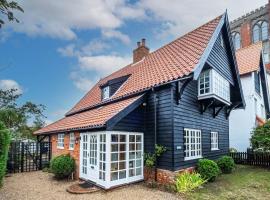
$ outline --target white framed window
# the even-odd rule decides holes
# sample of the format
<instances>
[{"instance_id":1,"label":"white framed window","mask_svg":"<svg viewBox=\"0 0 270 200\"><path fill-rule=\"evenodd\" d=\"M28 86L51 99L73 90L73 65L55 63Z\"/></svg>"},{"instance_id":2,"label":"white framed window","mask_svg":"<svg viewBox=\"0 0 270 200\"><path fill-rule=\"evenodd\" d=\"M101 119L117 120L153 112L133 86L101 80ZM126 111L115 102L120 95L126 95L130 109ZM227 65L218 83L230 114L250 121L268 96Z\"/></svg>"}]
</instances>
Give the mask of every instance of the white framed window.
<instances>
[{"instance_id":1,"label":"white framed window","mask_svg":"<svg viewBox=\"0 0 270 200\"><path fill-rule=\"evenodd\" d=\"M211 132L211 150L219 150L218 141L218 132Z\"/></svg>"},{"instance_id":2,"label":"white framed window","mask_svg":"<svg viewBox=\"0 0 270 200\"><path fill-rule=\"evenodd\" d=\"M103 88L102 89L102 100L104 100L109 99L110 95L110 88L111 87L107 86Z\"/></svg>"},{"instance_id":3,"label":"white framed window","mask_svg":"<svg viewBox=\"0 0 270 200\"><path fill-rule=\"evenodd\" d=\"M255 116L257 116L258 110L257 112L258 109L258 105L257 100L258 99L254 98L254 106Z\"/></svg>"},{"instance_id":4,"label":"white framed window","mask_svg":"<svg viewBox=\"0 0 270 200\"><path fill-rule=\"evenodd\" d=\"M69 141L69 150L74 150L75 142L75 136L73 132L69 134L70 139L69 137L70 140Z\"/></svg>"},{"instance_id":5,"label":"white framed window","mask_svg":"<svg viewBox=\"0 0 270 200\"><path fill-rule=\"evenodd\" d=\"M217 72L214 70L212 69L202 72L199 78L198 85L198 93L199 99L204 99L212 97L215 97L224 100L226 104L230 104L230 83Z\"/></svg>"},{"instance_id":6,"label":"white framed window","mask_svg":"<svg viewBox=\"0 0 270 200\"><path fill-rule=\"evenodd\" d=\"M263 41L263 58L265 63L269 63L270 61L269 57L270 47L269 41L265 41L264 43Z\"/></svg>"},{"instance_id":7,"label":"white framed window","mask_svg":"<svg viewBox=\"0 0 270 200\"><path fill-rule=\"evenodd\" d=\"M199 130L193 129L189 129L185 128L184 131L184 145L185 149L184 153L185 157L185 160L189 160L201 158L202 156L202 152L201 135L201 131Z\"/></svg>"},{"instance_id":8,"label":"white framed window","mask_svg":"<svg viewBox=\"0 0 270 200\"><path fill-rule=\"evenodd\" d=\"M264 21L258 21L253 27L252 34L253 32L253 42L255 43L259 41L263 41L268 40L269 37L268 22Z\"/></svg>"},{"instance_id":9,"label":"white framed window","mask_svg":"<svg viewBox=\"0 0 270 200\"><path fill-rule=\"evenodd\" d=\"M60 149L64 149L64 138L65 134L61 133L62 134L58 134L57 144L57 148Z\"/></svg>"},{"instance_id":10,"label":"white framed window","mask_svg":"<svg viewBox=\"0 0 270 200\"><path fill-rule=\"evenodd\" d=\"M208 70L203 72L202 72L199 79L199 95L209 94L210 92L210 70Z\"/></svg>"}]
</instances>

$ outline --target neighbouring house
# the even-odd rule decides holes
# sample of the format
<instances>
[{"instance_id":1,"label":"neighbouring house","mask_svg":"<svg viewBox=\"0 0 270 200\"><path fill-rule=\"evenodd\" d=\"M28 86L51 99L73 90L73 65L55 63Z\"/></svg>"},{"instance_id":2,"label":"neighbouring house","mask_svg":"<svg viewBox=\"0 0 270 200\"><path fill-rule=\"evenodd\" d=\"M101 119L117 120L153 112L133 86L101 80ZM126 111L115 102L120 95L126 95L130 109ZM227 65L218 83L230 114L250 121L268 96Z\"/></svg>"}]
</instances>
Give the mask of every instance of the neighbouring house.
<instances>
[{"instance_id":1,"label":"neighbouring house","mask_svg":"<svg viewBox=\"0 0 270 200\"><path fill-rule=\"evenodd\" d=\"M267 4L251 11L240 17L232 21L230 24L233 42L236 50L241 49L239 48L244 48L258 42L258 41L262 41L263 47L262 54L263 52L263 57L266 68L267 75L268 81L268 85L270 85L270 43L269 32L270 10L270 0L268 0Z\"/></svg>"},{"instance_id":2,"label":"neighbouring house","mask_svg":"<svg viewBox=\"0 0 270 200\"><path fill-rule=\"evenodd\" d=\"M228 117L233 109L245 107L239 74L232 41L230 35L229 22L227 12L191 32L150 53L144 39L137 43L137 47L133 52L133 63L102 79L67 113L64 118L35 132L40 137L48 135L52 143L52 152L53 156L61 154L70 153L76 160L77 169L76 174L79 178L92 181L103 188L109 188L124 184L144 180L144 167L143 154L154 151L155 143L166 147L167 151L160 157L156 166L157 170L156 176L157 180L164 183L170 182L179 171L196 165L198 159L203 158L216 159L228 153L229 147L229 122Z\"/></svg>"},{"instance_id":3,"label":"neighbouring house","mask_svg":"<svg viewBox=\"0 0 270 200\"><path fill-rule=\"evenodd\" d=\"M230 118L230 147L236 148L239 151L246 151L250 146L251 131L258 125L262 125L269 116L269 92L268 87L267 74L263 60L262 45L263 43L259 42L244 48L240 49L236 52L236 56L240 75L243 92L246 104L246 108L232 111Z\"/></svg>"}]
</instances>

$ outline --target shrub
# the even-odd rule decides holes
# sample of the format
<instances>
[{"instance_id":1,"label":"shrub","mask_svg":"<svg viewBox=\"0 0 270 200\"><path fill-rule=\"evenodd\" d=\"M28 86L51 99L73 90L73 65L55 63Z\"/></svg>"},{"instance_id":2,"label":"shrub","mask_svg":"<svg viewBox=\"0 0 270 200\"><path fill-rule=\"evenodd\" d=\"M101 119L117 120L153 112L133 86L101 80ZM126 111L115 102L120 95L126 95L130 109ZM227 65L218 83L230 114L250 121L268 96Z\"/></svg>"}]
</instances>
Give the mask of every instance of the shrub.
<instances>
[{"instance_id":1,"label":"shrub","mask_svg":"<svg viewBox=\"0 0 270 200\"><path fill-rule=\"evenodd\" d=\"M203 179L199 173L193 173L185 172L181 174L176 178L175 187L176 185L176 191L182 193L190 192L199 187L207 181Z\"/></svg>"},{"instance_id":2,"label":"shrub","mask_svg":"<svg viewBox=\"0 0 270 200\"><path fill-rule=\"evenodd\" d=\"M160 145L157 145L156 143L155 147L155 151L152 155L152 153L145 153L144 157L145 159L145 166L149 168L153 168L156 162L157 158L161 156L166 150L166 148Z\"/></svg>"},{"instance_id":3,"label":"shrub","mask_svg":"<svg viewBox=\"0 0 270 200\"><path fill-rule=\"evenodd\" d=\"M199 173L200 173L203 179L208 181L213 182L218 175L219 175L220 171L220 170L216 162L213 161L208 159L200 159L198 163L197 169Z\"/></svg>"},{"instance_id":4,"label":"shrub","mask_svg":"<svg viewBox=\"0 0 270 200\"><path fill-rule=\"evenodd\" d=\"M60 178L65 178L69 176L74 172L75 168L75 162L74 158L73 158L69 155L61 155L52 159L50 165L50 170L55 176L57 178L62 179Z\"/></svg>"},{"instance_id":5,"label":"shrub","mask_svg":"<svg viewBox=\"0 0 270 200\"><path fill-rule=\"evenodd\" d=\"M225 173L231 173L234 168L235 168L235 164L233 158L229 156L225 156L221 157L221 158L217 160L217 164L222 172Z\"/></svg>"},{"instance_id":6,"label":"shrub","mask_svg":"<svg viewBox=\"0 0 270 200\"><path fill-rule=\"evenodd\" d=\"M8 152L10 141L10 134L9 130L5 128L4 124L1 121L0 124L0 187L2 186L4 175L5 177L6 172L6 168L8 156Z\"/></svg>"},{"instance_id":7,"label":"shrub","mask_svg":"<svg viewBox=\"0 0 270 200\"><path fill-rule=\"evenodd\" d=\"M254 150L259 149L262 151L267 152L269 152L270 150L270 120L264 124L264 125L256 127L252 132L252 136L250 142L251 140L251 145Z\"/></svg>"}]
</instances>

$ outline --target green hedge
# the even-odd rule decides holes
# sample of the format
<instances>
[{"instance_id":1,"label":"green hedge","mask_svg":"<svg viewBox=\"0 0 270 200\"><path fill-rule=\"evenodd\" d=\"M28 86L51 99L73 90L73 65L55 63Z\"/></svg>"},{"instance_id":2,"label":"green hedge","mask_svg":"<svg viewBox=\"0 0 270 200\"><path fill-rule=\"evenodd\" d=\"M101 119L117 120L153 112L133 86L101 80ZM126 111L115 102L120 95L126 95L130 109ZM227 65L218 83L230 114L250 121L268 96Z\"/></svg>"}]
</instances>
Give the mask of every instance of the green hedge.
<instances>
[{"instance_id":1,"label":"green hedge","mask_svg":"<svg viewBox=\"0 0 270 200\"><path fill-rule=\"evenodd\" d=\"M3 179L6 173L6 168L8 155L8 151L10 142L10 134L9 130L5 128L4 124L1 121L0 124L0 187L1 187L3 183Z\"/></svg>"},{"instance_id":2,"label":"green hedge","mask_svg":"<svg viewBox=\"0 0 270 200\"><path fill-rule=\"evenodd\" d=\"M217 163L212 160L206 159L200 159L197 165L197 169L199 173L202 177L203 179L209 181L209 182L213 182L220 173L220 170L217 164Z\"/></svg>"}]
</instances>

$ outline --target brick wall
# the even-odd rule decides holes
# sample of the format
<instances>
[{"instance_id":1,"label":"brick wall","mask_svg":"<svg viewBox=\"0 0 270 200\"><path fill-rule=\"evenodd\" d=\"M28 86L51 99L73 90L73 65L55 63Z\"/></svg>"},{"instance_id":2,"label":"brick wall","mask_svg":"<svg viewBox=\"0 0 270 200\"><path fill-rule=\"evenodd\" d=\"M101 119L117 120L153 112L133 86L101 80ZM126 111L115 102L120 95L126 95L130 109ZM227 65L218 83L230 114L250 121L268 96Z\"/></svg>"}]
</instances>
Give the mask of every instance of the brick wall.
<instances>
[{"instance_id":1,"label":"brick wall","mask_svg":"<svg viewBox=\"0 0 270 200\"><path fill-rule=\"evenodd\" d=\"M251 35L251 25L249 21L247 23L246 21L243 25L242 23L241 30L241 36L242 48L246 47L252 44Z\"/></svg>"},{"instance_id":2,"label":"brick wall","mask_svg":"<svg viewBox=\"0 0 270 200\"><path fill-rule=\"evenodd\" d=\"M77 179L79 178L79 174L80 156L80 141L75 142L74 150L69 150L69 134L65 134L64 143L64 149L58 149L57 146L57 134L55 134L51 136L52 150L52 157L53 157L64 154L69 154L75 159L76 165L75 175L75 179ZM80 136L81 135L77 132L74 133L75 137L75 138L79 138Z\"/></svg>"}]
</instances>

